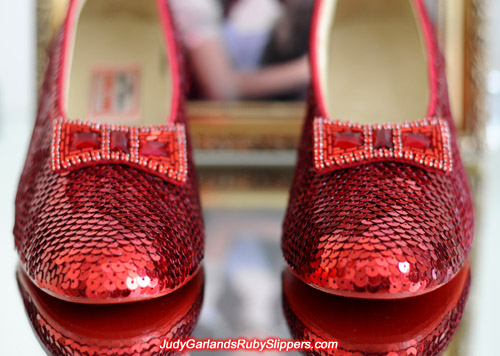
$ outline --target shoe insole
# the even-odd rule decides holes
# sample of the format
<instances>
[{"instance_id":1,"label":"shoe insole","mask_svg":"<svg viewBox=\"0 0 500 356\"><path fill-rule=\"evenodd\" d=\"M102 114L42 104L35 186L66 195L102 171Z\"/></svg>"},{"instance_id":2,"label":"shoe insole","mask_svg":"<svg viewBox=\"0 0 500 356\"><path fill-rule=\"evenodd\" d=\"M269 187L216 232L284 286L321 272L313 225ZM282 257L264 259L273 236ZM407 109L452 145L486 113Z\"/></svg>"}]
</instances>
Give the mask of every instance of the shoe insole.
<instances>
[{"instance_id":1,"label":"shoe insole","mask_svg":"<svg viewBox=\"0 0 500 356\"><path fill-rule=\"evenodd\" d=\"M83 6L76 28L71 68L69 74L67 113L69 118L116 124L143 125L155 125L165 123L170 110L171 94L172 88L163 32L155 0L87 0Z\"/></svg>"},{"instance_id":2,"label":"shoe insole","mask_svg":"<svg viewBox=\"0 0 500 356\"><path fill-rule=\"evenodd\" d=\"M429 99L427 62L416 15L410 0L325 0L330 3L324 8L328 10L323 16L331 16L327 37L329 42L322 46L326 52L319 54L327 57L323 60L327 68L322 74L326 105L330 118L366 123L401 122L420 119L425 116Z\"/></svg>"}]
</instances>

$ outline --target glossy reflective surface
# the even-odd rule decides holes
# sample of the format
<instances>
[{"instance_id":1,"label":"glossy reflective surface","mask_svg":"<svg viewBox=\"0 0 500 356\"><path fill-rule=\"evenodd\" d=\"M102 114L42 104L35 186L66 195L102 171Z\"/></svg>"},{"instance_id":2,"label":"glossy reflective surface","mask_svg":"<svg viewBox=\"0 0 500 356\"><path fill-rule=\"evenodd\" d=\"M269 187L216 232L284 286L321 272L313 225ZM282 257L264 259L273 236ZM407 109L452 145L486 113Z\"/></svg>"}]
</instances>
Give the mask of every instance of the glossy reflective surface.
<instances>
[{"instance_id":1,"label":"glossy reflective surface","mask_svg":"<svg viewBox=\"0 0 500 356\"><path fill-rule=\"evenodd\" d=\"M204 296L203 305L193 336L198 339L248 338L266 338L273 336L288 339L292 338L282 307L282 272L285 265L278 245L282 212L277 210L226 210L206 209L205 219L209 241L206 252ZM55 310L49 309L43 304L38 303L38 310L51 311L43 315L56 315L58 322L70 335L85 335L101 342L119 343L123 332L131 338L138 329L138 325L147 326L156 331L167 330L170 323L168 317L173 312L168 310L168 305L173 305L168 296L147 302L151 307L144 307L142 302L132 303L128 305L131 320L125 315L119 318L106 318L105 323L99 326L104 317L98 313L88 314L82 312L94 306L83 306L80 313L62 311L73 309L68 303L57 301L35 289L37 298L65 307ZM5 355L41 356L46 354L37 343L38 333L33 333L22 309L17 307L17 303L22 304L20 294L12 287L12 293L15 298L12 308L16 319L9 322L25 323L21 333L12 333L18 341L17 351ZM466 345L470 324L465 322L461 332L455 336L452 346L446 352L445 356L476 355L463 352ZM334 319L347 322L356 315L364 323L387 312L373 307L357 314L348 313L344 321L339 313ZM438 317L446 310L436 301L420 316L420 326L431 314ZM314 297L306 300L297 293L295 300L311 308L319 303ZM332 296L298 283L302 290L328 298ZM394 334L403 330L399 324L393 323L394 330L388 329L388 340L394 340ZM238 354L221 351L192 353L198 355L217 355ZM196 292L184 292L186 287L192 286L197 279L172 295L192 295ZM345 329L342 334L336 334L339 342L339 348L343 346L340 336L349 336L349 329ZM82 323L96 332L81 334ZM135 355L148 355L148 349L141 349ZM351 336L360 339L363 335L359 332ZM268 351L265 355L278 355L278 352ZM350 322L351 329L356 326L354 320ZM93 325L87 320L96 317ZM117 312L124 309L116 305ZM243 351L240 355L252 355ZM198 316L193 315L193 324ZM291 355L300 355L295 350ZM135 353L120 353L124 356ZM189 301L183 303L186 309ZM168 325L160 330L161 325ZM158 302L160 307L154 307Z\"/></svg>"},{"instance_id":2,"label":"glossy reflective surface","mask_svg":"<svg viewBox=\"0 0 500 356\"><path fill-rule=\"evenodd\" d=\"M423 355L435 356L443 353L454 335L461 320L469 292L470 280L469 264L467 264L451 282L432 292L416 297L397 300L366 300L329 295L305 284L286 269L283 275L283 307L291 332L297 340L338 340L338 349L310 354L347 355L351 356L374 355L396 356Z\"/></svg>"},{"instance_id":3,"label":"glossy reflective surface","mask_svg":"<svg viewBox=\"0 0 500 356\"><path fill-rule=\"evenodd\" d=\"M50 296L34 286L22 270L18 268L17 277L19 287L30 322L40 342L48 354L55 355L167 355L173 352L161 349L163 341L190 337L198 319L203 299L204 275L203 269L185 286L169 295L148 301L115 305L87 305L66 302Z\"/></svg>"}]
</instances>

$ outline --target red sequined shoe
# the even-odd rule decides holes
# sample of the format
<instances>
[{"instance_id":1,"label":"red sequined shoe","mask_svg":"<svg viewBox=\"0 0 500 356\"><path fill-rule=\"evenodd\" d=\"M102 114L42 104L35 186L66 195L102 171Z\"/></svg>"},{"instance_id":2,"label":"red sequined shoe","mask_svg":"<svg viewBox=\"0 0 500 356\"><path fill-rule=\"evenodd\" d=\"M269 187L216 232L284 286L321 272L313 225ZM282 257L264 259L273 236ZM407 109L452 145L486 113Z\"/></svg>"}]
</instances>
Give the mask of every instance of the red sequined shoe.
<instances>
[{"instance_id":1,"label":"red sequined shoe","mask_svg":"<svg viewBox=\"0 0 500 356\"><path fill-rule=\"evenodd\" d=\"M413 296L431 291L451 280L463 265L470 248L473 232L473 214L469 187L457 146L455 129L449 107L443 57L439 50L431 23L422 0L340 0L334 1L318 0L315 5L311 42L312 90L283 232L282 245L285 258L294 273L305 282L327 292L350 297L389 299Z\"/></svg>"},{"instance_id":2,"label":"red sequined shoe","mask_svg":"<svg viewBox=\"0 0 500 356\"><path fill-rule=\"evenodd\" d=\"M181 61L166 0L137 1L133 0L72 0L70 4L66 21L52 48L50 61L42 91L38 114L24 170L21 177L16 202L15 240L23 268L37 286L55 297L79 303L117 303L153 298L170 293L189 281L199 269L203 254L203 228L196 179L187 127Z\"/></svg>"}]
</instances>

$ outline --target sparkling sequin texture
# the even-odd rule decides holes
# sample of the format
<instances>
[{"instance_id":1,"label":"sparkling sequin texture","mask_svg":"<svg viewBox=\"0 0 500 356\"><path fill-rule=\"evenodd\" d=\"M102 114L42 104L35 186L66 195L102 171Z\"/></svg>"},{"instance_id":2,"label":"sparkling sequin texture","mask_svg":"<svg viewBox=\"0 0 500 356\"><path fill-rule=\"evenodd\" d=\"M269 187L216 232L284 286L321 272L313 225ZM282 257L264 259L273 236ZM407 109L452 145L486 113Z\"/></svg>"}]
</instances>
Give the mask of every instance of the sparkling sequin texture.
<instances>
[{"instance_id":1,"label":"sparkling sequin texture","mask_svg":"<svg viewBox=\"0 0 500 356\"><path fill-rule=\"evenodd\" d=\"M337 341L337 348L328 350L322 349L303 351L305 355L358 356L438 356L444 353L459 327L467 300L470 287L470 277L469 268L465 268L447 285L433 292L418 297L398 300L371 300L340 297L323 293L308 286L287 271L283 275L283 310L293 338L297 340L311 341L312 345L317 341Z\"/></svg>"},{"instance_id":2,"label":"sparkling sequin texture","mask_svg":"<svg viewBox=\"0 0 500 356\"><path fill-rule=\"evenodd\" d=\"M184 287L169 295L148 301L115 305L86 305L66 302L49 296L35 287L23 272L18 271L18 284L30 322L41 343L50 355L59 356L130 356L162 356L179 354L174 351L160 348L164 342L189 338L197 322L203 299L203 270L198 274Z\"/></svg>"},{"instance_id":3,"label":"sparkling sequin texture","mask_svg":"<svg viewBox=\"0 0 500 356\"><path fill-rule=\"evenodd\" d=\"M91 164L84 168L55 173L52 169L51 155L54 123L62 114L58 104L61 53L64 36L64 28L52 46L50 61L41 93L41 100L30 146L16 197L15 243L24 269L37 286L57 297L76 302L89 303L116 303L156 297L170 292L188 281L199 268L203 256L204 238L196 175L193 164L184 102L182 98L177 116L172 124L186 127L186 176L183 184L175 184L145 170L125 164ZM78 137L80 149L93 149L96 137ZM183 60L177 50L179 64Z\"/></svg>"},{"instance_id":4,"label":"sparkling sequin texture","mask_svg":"<svg viewBox=\"0 0 500 356\"><path fill-rule=\"evenodd\" d=\"M314 77L304 129L298 153L298 159L288 207L283 226L282 247L285 259L295 274L305 282L330 293L361 298L402 298L428 292L446 283L460 270L469 252L473 235L473 212L470 191L465 171L460 158L448 99L443 59L434 36L428 35L430 72L434 73L428 117L441 118L449 128L449 147L453 165L443 170L421 165L391 158L380 161L355 161L343 167L329 167L316 164L325 160L318 148L318 123L325 124L324 119L314 120L325 116L321 100L319 85L314 85ZM422 25L432 34L432 28L421 1L415 1L422 16ZM428 142L422 137L398 136L417 147L424 147ZM373 136L360 131L360 137L373 140ZM379 137L379 144L387 147L386 137ZM393 146L401 144L396 138L392 129ZM332 131L332 145L337 138ZM344 124L352 130L354 125ZM416 135L421 133L416 131L408 133Z\"/></svg>"}]
</instances>

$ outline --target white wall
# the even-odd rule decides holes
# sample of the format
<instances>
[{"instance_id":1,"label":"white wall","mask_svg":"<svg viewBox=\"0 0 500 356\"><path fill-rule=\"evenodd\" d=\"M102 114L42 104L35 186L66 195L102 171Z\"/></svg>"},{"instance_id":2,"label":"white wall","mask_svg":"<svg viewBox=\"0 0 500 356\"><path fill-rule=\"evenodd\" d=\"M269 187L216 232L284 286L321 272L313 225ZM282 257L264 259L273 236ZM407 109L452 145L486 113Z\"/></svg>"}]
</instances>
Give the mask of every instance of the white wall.
<instances>
[{"instance_id":1,"label":"white wall","mask_svg":"<svg viewBox=\"0 0 500 356\"><path fill-rule=\"evenodd\" d=\"M30 327L15 280L15 270L18 259L15 251L12 231L14 220L14 200L18 178L24 163L25 155L34 120L35 104L35 0L0 0L0 269L2 276L2 288L0 292L0 338L2 355L35 356L44 354L33 333L29 333Z\"/></svg>"},{"instance_id":2,"label":"white wall","mask_svg":"<svg viewBox=\"0 0 500 356\"><path fill-rule=\"evenodd\" d=\"M30 121L34 120L33 116L35 104L35 33L35 0L0 0L0 135L5 134L5 125L7 121Z\"/></svg>"}]
</instances>

